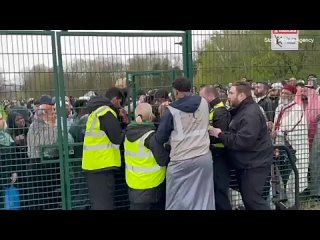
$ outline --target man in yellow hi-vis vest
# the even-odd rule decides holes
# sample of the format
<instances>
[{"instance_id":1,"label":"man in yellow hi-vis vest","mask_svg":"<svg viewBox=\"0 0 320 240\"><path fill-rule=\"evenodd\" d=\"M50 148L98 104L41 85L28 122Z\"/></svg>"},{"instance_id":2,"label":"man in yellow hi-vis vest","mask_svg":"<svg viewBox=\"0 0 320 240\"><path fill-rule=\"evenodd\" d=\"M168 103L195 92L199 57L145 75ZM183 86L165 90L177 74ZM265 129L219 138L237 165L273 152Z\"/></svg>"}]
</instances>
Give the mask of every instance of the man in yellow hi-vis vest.
<instances>
[{"instance_id":1,"label":"man in yellow hi-vis vest","mask_svg":"<svg viewBox=\"0 0 320 240\"><path fill-rule=\"evenodd\" d=\"M224 146L220 140L214 137L210 136L210 148L212 152L214 164L214 184L215 198L216 210L231 210L232 208L230 203L228 191L229 191L230 173L230 169L227 161L226 152ZM201 89L199 93L202 97L206 99L209 105L209 122L210 126L222 129L227 132L230 119L230 114L226 108L224 104L219 97L219 93L215 87L211 85L206 85Z\"/></svg>"},{"instance_id":2,"label":"man in yellow hi-vis vest","mask_svg":"<svg viewBox=\"0 0 320 240\"><path fill-rule=\"evenodd\" d=\"M91 203L91 210L113 210L113 199L115 183L114 170L118 170L121 165L121 159L119 145L124 141L124 133L118 119L118 109L122 106L120 106L122 95L120 91L114 91L112 99L108 99L101 96L93 97L89 100L87 105L89 113L88 121L87 121L83 147L83 152L82 167L87 173L89 195Z\"/></svg>"},{"instance_id":3,"label":"man in yellow hi-vis vest","mask_svg":"<svg viewBox=\"0 0 320 240\"><path fill-rule=\"evenodd\" d=\"M150 140L156 129L153 122L154 116L151 105L147 103L140 103L135 110L136 121L131 123L127 128L125 142L124 141L126 172L126 181L129 188L130 210L165 210L165 186L166 166L169 161L169 154L162 145Z\"/></svg>"}]
</instances>

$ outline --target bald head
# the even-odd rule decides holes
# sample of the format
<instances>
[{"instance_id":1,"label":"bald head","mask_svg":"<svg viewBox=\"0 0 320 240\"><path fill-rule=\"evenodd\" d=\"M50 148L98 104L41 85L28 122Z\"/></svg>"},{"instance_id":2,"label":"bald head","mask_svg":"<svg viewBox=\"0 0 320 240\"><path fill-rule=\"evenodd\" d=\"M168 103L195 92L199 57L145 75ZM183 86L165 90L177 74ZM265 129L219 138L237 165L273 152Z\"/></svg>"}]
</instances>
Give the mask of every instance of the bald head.
<instances>
[{"instance_id":1,"label":"bald head","mask_svg":"<svg viewBox=\"0 0 320 240\"><path fill-rule=\"evenodd\" d=\"M137 120L139 119L143 121L152 121L154 117L153 113L152 112L152 108L150 104L148 103L141 103L139 104L138 104L135 110L135 117L137 122L141 122Z\"/></svg>"},{"instance_id":2,"label":"bald head","mask_svg":"<svg viewBox=\"0 0 320 240\"><path fill-rule=\"evenodd\" d=\"M200 90L199 95L207 100L208 104L209 103L216 98L219 97L219 93L217 89L212 85L207 85L205 86Z\"/></svg>"}]
</instances>

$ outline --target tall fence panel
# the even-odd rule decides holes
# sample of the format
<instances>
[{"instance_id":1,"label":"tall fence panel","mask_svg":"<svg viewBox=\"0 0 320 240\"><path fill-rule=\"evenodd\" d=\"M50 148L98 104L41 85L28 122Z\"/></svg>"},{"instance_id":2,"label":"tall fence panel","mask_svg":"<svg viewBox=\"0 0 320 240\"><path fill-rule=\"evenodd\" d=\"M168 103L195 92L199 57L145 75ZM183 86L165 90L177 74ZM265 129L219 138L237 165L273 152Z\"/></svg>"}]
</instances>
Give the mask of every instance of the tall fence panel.
<instances>
[{"instance_id":1,"label":"tall fence panel","mask_svg":"<svg viewBox=\"0 0 320 240\"><path fill-rule=\"evenodd\" d=\"M52 105L52 99L47 98L37 102L31 99L40 99L40 95L47 94L59 98L57 71L55 51L55 37L53 32L39 31L0 31L0 93L2 113L1 126L1 143L0 196L1 194L0 208L11 209L15 208L26 209L66 209L65 202L63 175L64 175L62 165L63 160L61 140L62 136L59 127L55 125L55 119L60 117L60 107ZM14 197L16 191L20 196L20 201L16 201Z\"/></svg>"},{"instance_id":2,"label":"tall fence panel","mask_svg":"<svg viewBox=\"0 0 320 240\"><path fill-rule=\"evenodd\" d=\"M83 97L89 90L103 96L108 88L116 86L122 88L124 92L128 92L126 74L128 72L155 71L182 71L186 56L182 55L185 32L167 32L157 33L153 32L137 33L115 33L101 32L91 33L87 32L83 33L79 32L59 32L57 35L59 66L60 92L61 96L71 96L76 98ZM64 140L64 150L74 147L74 155L66 159L65 170L70 173L66 175L68 203L68 209L85 209L89 204L86 184L84 174L81 169L82 143L83 139L75 139L75 143L71 144ZM127 187L124 177L124 163L116 176L115 205L116 209L128 209L128 204ZM141 88L150 88L167 87L167 75L163 80L160 76L151 75L148 79L148 86L141 86ZM77 131L86 126L78 122ZM66 103L62 100L62 108L65 108ZM68 126L66 118L63 126ZM68 127L63 127L65 135ZM75 128L75 123L71 130L72 133ZM65 156L69 155L65 151Z\"/></svg>"},{"instance_id":3,"label":"tall fence panel","mask_svg":"<svg viewBox=\"0 0 320 240\"><path fill-rule=\"evenodd\" d=\"M172 80L180 75L191 77L196 88L203 84L222 84L221 88L226 88L229 83L245 78L255 81L275 82L293 77L307 81L306 77L310 74L317 74L319 69L320 31L300 31L299 51L271 51L271 31L259 30L192 30L194 31L122 32L79 32L27 31L0 31L0 153L0 208L43 209L88 209L90 205L85 174L81 168L83 133L86 122L83 101L93 94L105 95L106 90L114 86L121 88L127 98L123 100L123 105L132 111L130 102L134 107L139 92L159 89L163 89L170 93ZM299 195L302 207L311 199L319 197L318 163L319 155L319 120L317 104L309 104L306 99L317 101L312 92L303 87L298 93L299 111L304 113L303 119L294 134L296 138L293 142L299 176ZM288 153L281 150L275 150L272 177L272 191L264 195L270 200L286 198L282 193L283 186L278 186L278 177L285 178L285 182L294 175L288 164ZM124 164L116 176L115 209L128 209L127 187L124 176ZM234 206L242 204L237 187L231 185L231 198ZM6 197L13 194L15 189L20 193L20 203L14 202L12 206ZM274 107L272 114L265 110L266 121L275 123L277 114ZM276 96L269 95L278 107L280 93L278 89ZM293 115L285 128L295 128ZM134 76L134 89L129 83L129 76ZM54 100L47 97L41 98L44 94L54 96ZM294 193L289 200L294 201ZM220 96L226 98L226 92ZM294 186L290 185L291 194Z\"/></svg>"},{"instance_id":4,"label":"tall fence panel","mask_svg":"<svg viewBox=\"0 0 320 240\"><path fill-rule=\"evenodd\" d=\"M244 77L258 81L264 80L273 82L292 77L305 79L311 73L317 73L320 65L318 60L320 53L320 47L319 43L320 37L320 32L313 30L299 30L299 51L271 51L271 30L193 30L192 35L193 63L194 81L196 85L214 82L226 84L239 80Z\"/></svg>"},{"instance_id":5,"label":"tall fence panel","mask_svg":"<svg viewBox=\"0 0 320 240\"><path fill-rule=\"evenodd\" d=\"M320 56L320 31L314 30L299 30L299 49L291 51L271 51L271 30L192 30L193 77L194 84L198 87L204 84L220 84L219 89L220 99L227 101L228 84L241 80L250 80L254 83L260 81L269 84L279 82L264 93L265 85L260 84L252 85L252 95L262 108L269 126L272 121L274 128L270 127L270 133L274 131L273 143L283 144L293 148L293 153L299 173L299 195L302 207L308 205L311 200L319 199L319 173L318 169L319 149L318 136L319 130L319 96L319 90L316 83L312 89L310 84L318 80L309 74L319 75L320 64L318 60ZM293 172L288 160L288 155L282 151L275 150L274 158L276 162L275 166L276 170L272 175L273 193L277 192L277 198L280 193L274 187L280 182L276 179L280 178L283 185L280 189L285 190L286 194L281 194L285 202L294 202L295 189ZM285 91L281 94L282 83L285 79L290 84L298 83L297 93L293 94ZM298 104L287 110L285 114L280 116L281 103L286 104L287 100L294 101ZM234 205L241 205L239 192L233 187L231 196ZM275 195L264 194L271 201ZM279 126L275 126L280 117ZM265 106L267 100L269 107ZM263 95L268 95L267 99Z\"/></svg>"}]
</instances>

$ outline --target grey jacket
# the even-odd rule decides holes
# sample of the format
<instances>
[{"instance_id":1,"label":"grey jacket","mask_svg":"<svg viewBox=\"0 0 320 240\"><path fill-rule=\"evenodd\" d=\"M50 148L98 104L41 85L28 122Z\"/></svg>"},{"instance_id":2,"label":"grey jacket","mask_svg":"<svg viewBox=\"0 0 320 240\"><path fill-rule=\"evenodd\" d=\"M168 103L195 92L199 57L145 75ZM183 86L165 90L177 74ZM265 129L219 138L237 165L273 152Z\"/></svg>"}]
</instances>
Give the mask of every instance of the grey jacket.
<instances>
[{"instance_id":1,"label":"grey jacket","mask_svg":"<svg viewBox=\"0 0 320 240\"><path fill-rule=\"evenodd\" d=\"M34 121L30 126L27 136L28 155L30 159L41 158L40 151L41 150L40 146L50 145L57 144L58 140L58 131L57 127L51 127L42 120L36 119L34 119ZM58 148L46 148L44 151L44 156L46 157L55 158L59 157L59 153ZM68 132L68 140L69 144L74 142L72 137Z\"/></svg>"}]
</instances>

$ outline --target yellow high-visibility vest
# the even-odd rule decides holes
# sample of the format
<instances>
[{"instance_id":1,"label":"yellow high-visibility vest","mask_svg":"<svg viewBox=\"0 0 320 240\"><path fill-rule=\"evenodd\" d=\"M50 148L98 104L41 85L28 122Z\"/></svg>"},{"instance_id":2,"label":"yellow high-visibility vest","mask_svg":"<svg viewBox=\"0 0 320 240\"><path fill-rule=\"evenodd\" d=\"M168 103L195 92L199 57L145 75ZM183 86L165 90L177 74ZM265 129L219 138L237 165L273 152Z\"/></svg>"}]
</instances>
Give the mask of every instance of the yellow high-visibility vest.
<instances>
[{"instance_id":1,"label":"yellow high-visibility vest","mask_svg":"<svg viewBox=\"0 0 320 240\"><path fill-rule=\"evenodd\" d=\"M225 106L223 102L221 102L217 104L210 110L209 117L209 121L211 126L212 125L214 117L214 110L218 108L224 108ZM218 144L214 144L213 143L214 147L218 148L222 148L225 146L221 143L216 143Z\"/></svg>"},{"instance_id":2,"label":"yellow high-visibility vest","mask_svg":"<svg viewBox=\"0 0 320 240\"><path fill-rule=\"evenodd\" d=\"M112 143L108 137L105 132L100 130L100 124L99 117L100 117L110 112L116 117L117 117L116 113L108 106L101 106L89 115L88 120L86 124L86 130L84 140L83 148L82 169L87 170L97 170L106 168L111 167L121 167L121 158L120 153L119 146Z\"/></svg>"},{"instance_id":3,"label":"yellow high-visibility vest","mask_svg":"<svg viewBox=\"0 0 320 240\"><path fill-rule=\"evenodd\" d=\"M152 130L143 135L142 137L131 143L126 137L124 144L125 154L124 152L126 168L125 172L126 176L126 181L128 186L133 189L148 189L156 187L160 185L164 181L166 173L166 167L160 167L157 163L150 149L149 149L144 146L145 140L150 134L155 131Z\"/></svg>"}]
</instances>

